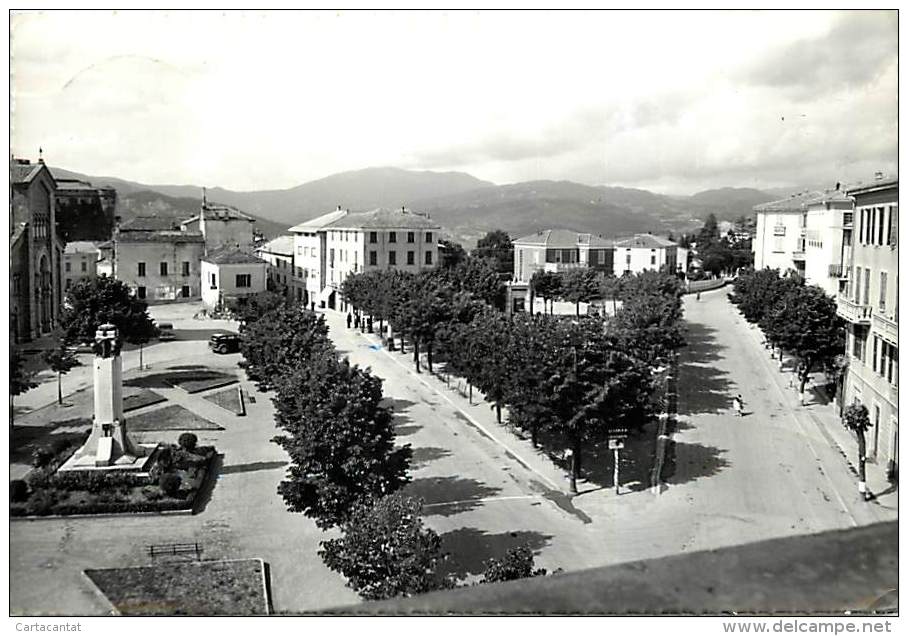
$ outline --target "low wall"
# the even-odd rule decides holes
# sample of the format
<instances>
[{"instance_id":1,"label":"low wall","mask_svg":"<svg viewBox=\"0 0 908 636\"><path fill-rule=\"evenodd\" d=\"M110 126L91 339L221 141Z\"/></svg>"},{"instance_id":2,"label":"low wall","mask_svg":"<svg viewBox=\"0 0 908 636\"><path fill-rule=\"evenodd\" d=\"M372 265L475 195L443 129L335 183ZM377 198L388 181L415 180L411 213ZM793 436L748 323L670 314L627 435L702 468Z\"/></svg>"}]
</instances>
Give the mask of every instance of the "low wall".
<instances>
[{"instance_id":1,"label":"low wall","mask_svg":"<svg viewBox=\"0 0 908 636\"><path fill-rule=\"evenodd\" d=\"M720 279L693 281L689 282L685 294L695 293L717 289L724 287L727 283L726 279Z\"/></svg>"}]
</instances>

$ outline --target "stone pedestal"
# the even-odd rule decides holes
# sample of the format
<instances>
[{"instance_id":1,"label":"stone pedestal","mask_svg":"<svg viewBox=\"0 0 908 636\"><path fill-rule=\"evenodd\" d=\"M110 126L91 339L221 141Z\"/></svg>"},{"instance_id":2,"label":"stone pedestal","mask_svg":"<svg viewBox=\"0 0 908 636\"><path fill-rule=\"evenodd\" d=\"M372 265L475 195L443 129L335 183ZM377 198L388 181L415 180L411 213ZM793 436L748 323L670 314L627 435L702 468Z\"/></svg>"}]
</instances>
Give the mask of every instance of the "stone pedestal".
<instances>
[{"instance_id":1,"label":"stone pedestal","mask_svg":"<svg viewBox=\"0 0 908 636\"><path fill-rule=\"evenodd\" d=\"M121 345L116 328L111 324L105 324L97 329L94 348L93 374L94 412L92 431L87 441L59 470L111 470L144 471L157 445L136 445L128 438L126 421L123 415L122 362L120 355Z\"/></svg>"}]
</instances>

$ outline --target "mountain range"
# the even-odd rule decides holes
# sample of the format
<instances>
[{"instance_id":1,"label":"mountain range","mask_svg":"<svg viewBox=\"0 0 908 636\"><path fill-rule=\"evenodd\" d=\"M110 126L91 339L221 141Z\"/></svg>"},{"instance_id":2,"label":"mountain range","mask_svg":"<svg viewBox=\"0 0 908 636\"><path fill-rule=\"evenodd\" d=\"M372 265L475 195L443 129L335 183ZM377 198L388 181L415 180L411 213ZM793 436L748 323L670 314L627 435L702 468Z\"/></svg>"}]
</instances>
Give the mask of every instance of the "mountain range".
<instances>
[{"instance_id":1,"label":"mountain range","mask_svg":"<svg viewBox=\"0 0 908 636\"><path fill-rule=\"evenodd\" d=\"M723 188L699 192L690 196L670 196L632 188L586 185L568 181L544 180L498 185L461 172L412 171L387 166L340 173L283 190L234 191L218 187L207 189L207 200L237 207L256 218L258 229L271 238L284 232L288 227L342 206L354 211L401 206L428 213L456 240L471 245L488 230L500 228L517 237L551 227L561 227L608 236L645 232L661 233L689 231L702 225L703 219L712 212L720 220L734 220L742 216L751 216L753 205L780 198L777 194L749 188ZM149 185L113 177L93 176L53 167L54 176L86 180L97 186L111 186L118 190L118 212L124 220L141 215L181 217L198 213L203 188L191 185Z\"/></svg>"}]
</instances>

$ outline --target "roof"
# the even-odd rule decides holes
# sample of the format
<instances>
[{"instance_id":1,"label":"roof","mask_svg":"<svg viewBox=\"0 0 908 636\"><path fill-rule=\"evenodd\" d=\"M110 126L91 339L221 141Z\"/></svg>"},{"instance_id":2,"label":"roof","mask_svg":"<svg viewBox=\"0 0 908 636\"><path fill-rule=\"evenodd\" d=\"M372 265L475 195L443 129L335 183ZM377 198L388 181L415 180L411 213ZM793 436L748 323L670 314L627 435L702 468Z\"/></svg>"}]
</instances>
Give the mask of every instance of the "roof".
<instances>
[{"instance_id":1,"label":"roof","mask_svg":"<svg viewBox=\"0 0 908 636\"><path fill-rule=\"evenodd\" d=\"M204 236L199 232L186 232L178 230L161 230L157 231L132 231L122 232L118 234L116 241L120 243L146 243L150 242L169 243L205 243Z\"/></svg>"},{"instance_id":2,"label":"roof","mask_svg":"<svg viewBox=\"0 0 908 636\"><path fill-rule=\"evenodd\" d=\"M220 265L229 264L255 264L259 263L263 264L267 264L265 261L246 251L234 246L225 246L211 251L201 259L209 263Z\"/></svg>"},{"instance_id":3,"label":"roof","mask_svg":"<svg viewBox=\"0 0 908 636\"><path fill-rule=\"evenodd\" d=\"M866 183L858 182L847 188L847 194L851 195L856 194L863 194L882 189L886 189L894 187L898 187L898 175L885 175L879 174L875 180Z\"/></svg>"},{"instance_id":4,"label":"roof","mask_svg":"<svg viewBox=\"0 0 908 636\"><path fill-rule=\"evenodd\" d=\"M578 247L582 245L595 248L613 247L613 242L600 236L587 233L579 233L573 230L561 229L551 229L538 232L535 234L522 237L513 241L513 244L538 245L543 245L550 248L565 248Z\"/></svg>"},{"instance_id":5,"label":"roof","mask_svg":"<svg viewBox=\"0 0 908 636\"><path fill-rule=\"evenodd\" d=\"M799 212L803 210L803 206L815 199L824 196L822 192L810 190L791 195L786 198L757 205L752 208L756 212Z\"/></svg>"},{"instance_id":6,"label":"roof","mask_svg":"<svg viewBox=\"0 0 908 636\"><path fill-rule=\"evenodd\" d=\"M441 229L439 225L426 215L410 211L403 208L396 209L379 208L371 211L359 213L349 213L326 226L333 228L360 229L412 229L416 230L427 229Z\"/></svg>"},{"instance_id":7,"label":"roof","mask_svg":"<svg viewBox=\"0 0 908 636\"><path fill-rule=\"evenodd\" d=\"M202 208L205 213L206 220L243 220L254 223L255 219L237 208L228 205L213 203L205 203ZM196 215L183 221L183 223L190 223L199 220L200 215Z\"/></svg>"},{"instance_id":8,"label":"roof","mask_svg":"<svg viewBox=\"0 0 908 636\"><path fill-rule=\"evenodd\" d=\"M95 192L98 190L91 183L75 179L56 179L58 190L81 190Z\"/></svg>"},{"instance_id":9,"label":"roof","mask_svg":"<svg viewBox=\"0 0 908 636\"><path fill-rule=\"evenodd\" d=\"M174 217L150 216L138 216L121 223L119 227L120 232L145 231L175 230L179 232L180 221Z\"/></svg>"},{"instance_id":10,"label":"roof","mask_svg":"<svg viewBox=\"0 0 908 636\"><path fill-rule=\"evenodd\" d=\"M677 243L661 237L649 234L637 234L632 237L616 240L615 247L626 248L643 248L654 249L670 247L678 247Z\"/></svg>"},{"instance_id":11,"label":"roof","mask_svg":"<svg viewBox=\"0 0 908 636\"><path fill-rule=\"evenodd\" d=\"M268 241L257 247L258 250L274 253L285 254L293 254L294 244L294 237L290 235L286 235L284 236L280 236Z\"/></svg>"},{"instance_id":12,"label":"roof","mask_svg":"<svg viewBox=\"0 0 908 636\"><path fill-rule=\"evenodd\" d=\"M572 615L732 615L736 613L764 615L840 615L844 612L889 612L897 608L899 525L893 521L854 528L793 536L545 576L473 586L319 611L324 614L367 615Z\"/></svg>"},{"instance_id":13,"label":"roof","mask_svg":"<svg viewBox=\"0 0 908 636\"><path fill-rule=\"evenodd\" d=\"M10 162L10 182L13 184L24 184L29 182L37 176L37 175L45 166L44 162L32 163L26 159L22 159L12 158ZM53 178L49 171L48 174Z\"/></svg>"},{"instance_id":14,"label":"roof","mask_svg":"<svg viewBox=\"0 0 908 636\"><path fill-rule=\"evenodd\" d=\"M99 247L96 242L88 241L75 241L67 243L63 253L69 254L90 253L96 253Z\"/></svg>"},{"instance_id":15,"label":"roof","mask_svg":"<svg viewBox=\"0 0 908 636\"><path fill-rule=\"evenodd\" d=\"M338 209L309 220L290 228L290 232L315 232L324 227L346 216L349 212L338 207Z\"/></svg>"}]
</instances>

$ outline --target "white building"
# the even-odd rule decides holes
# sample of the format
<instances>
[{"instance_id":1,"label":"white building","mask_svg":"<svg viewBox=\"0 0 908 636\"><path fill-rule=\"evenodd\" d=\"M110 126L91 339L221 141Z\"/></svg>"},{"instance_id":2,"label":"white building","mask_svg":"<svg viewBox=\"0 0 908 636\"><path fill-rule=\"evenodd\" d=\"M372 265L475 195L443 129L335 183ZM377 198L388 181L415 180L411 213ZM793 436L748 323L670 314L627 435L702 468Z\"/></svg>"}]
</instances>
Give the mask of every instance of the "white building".
<instances>
[{"instance_id":1,"label":"white building","mask_svg":"<svg viewBox=\"0 0 908 636\"><path fill-rule=\"evenodd\" d=\"M404 209L396 210L380 209L359 213L351 213L340 208L334 211L293 227L295 252L307 282L308 302L335 309L341 299L338 292L346 276L372 269L397 269L414 272L437 266L438 260L438 238L440 227L427 216Z\"/></svg>"},{"instance_id":2,"label":"white building","mask_svg":"<svg viewBox=\"0 0 908 636\"><path fill-rule=\"evenodd\" d=\"M265 291L267 287L266 282L268 263L248 252L234 246L228 246L210 251L201 260L202 300L207 309L217 309L240 302L246 297Z\"/></svg>"},{"instance_id":3,"label":"white building","mask_svg":"<svg viewBox=\"0 0 908 636\"><path fill-rule=\"evenodd\" d=\"M803 269L805 280L808 284L820 286L830 297L835 297L844 289L848 270L847 265L851 258L853 214L853 199L841 190L828 190L818 197L805 203L806 220L801 232L801 250L804 256Z\"/></svg>"},{"instance_id":4,"label":"white building","mask_svg":"<svg viewBox=\"0 0 908 636\"><path fill-rule=\"evenodd\" d=\"M630 238L615 240L614 245L614 275L618 276L628 273L638 273L649 270L659 270L666 268L674 272L687 272L687 249L670 240L650 234L638 234Z\"/></svg>"},{"instance_id":5,"label":"white building","mask_svg":"<svg viewBox=\"0 0 908 636\"><path fill-rule=\"evenodd\" d=\"M63 265L64 289L68 290L74 283L84 278L95 278L97 274L97 266L100 259L100 252L96 243L91 241L73 241L66 244L63 254Z\"/></svg>"},{"instance_id":6,"label":"white building","mask_svg":"<svg viewBox=\"0 0 908 636\"><path fill-rule=\"evenodd\" d=\"M307 292L306 275L301 264L301 257L297 256L294 248L295 238L292 234L278 237L258 246L255 250L257 256L268 263L267 278L271 289L282 289L287 297L303 303L308 303Z\"/></svg>"},{"instance_id":7,"label":"white building","mask_svg":"<svg viewBox=\"0 0 908 636\"><path fill-rule=\"evenodd\" d=\"M232 206L208 202L204 194L199 214L183 221L180 228L184 231L201 233L205 238L206 251L230 245L248 250L252 249L255 239L255 219Z\"/></svg>"},{"instance_id":8,"label":"white building","mask_svg":"<svg viewBox=\"0 0 908 636\"><path fill-rule=\"evenodd\" d=\"M807 215L804 204L822 196L821 192L809 191L796 194L780 200L754 206L757 221L755 235L752 242L752 249L754 253L754 268L758 270L766 268L778 269L783 274L792 268L804 276L804 254L802 238L802 230L806 228Z\"/></svg>"}]
</instances>

